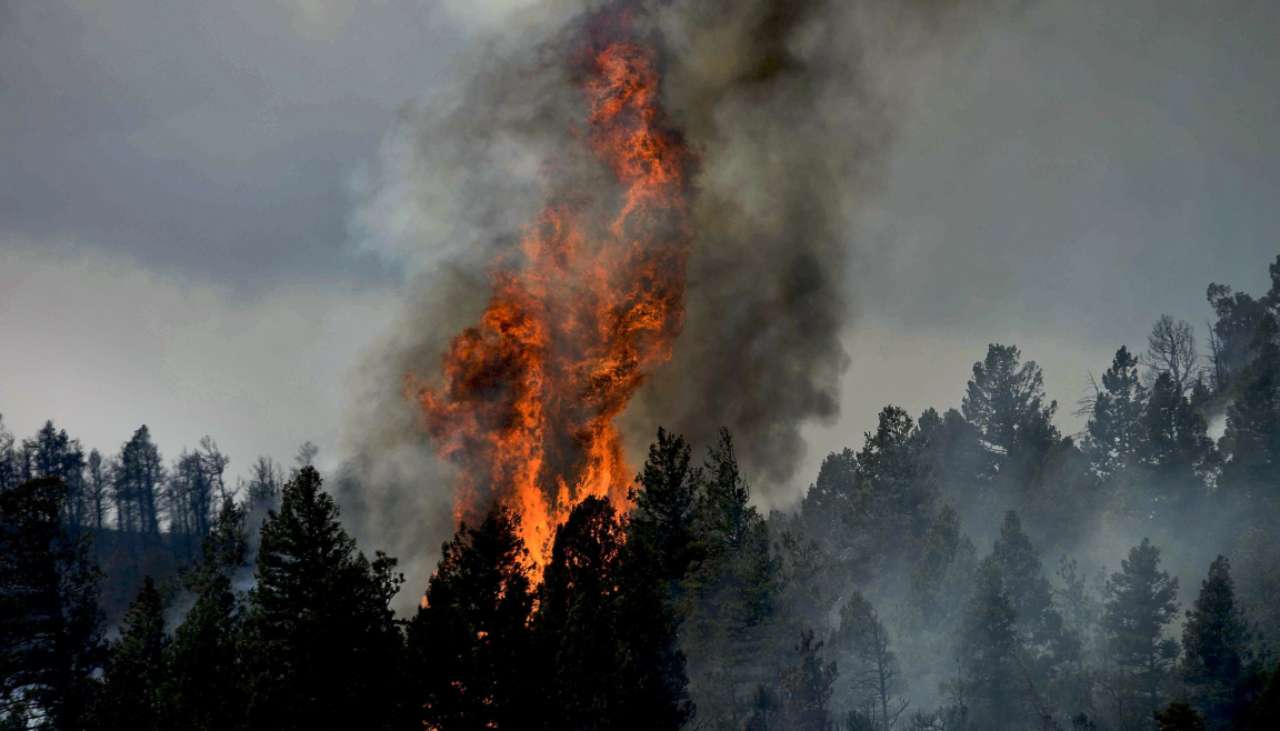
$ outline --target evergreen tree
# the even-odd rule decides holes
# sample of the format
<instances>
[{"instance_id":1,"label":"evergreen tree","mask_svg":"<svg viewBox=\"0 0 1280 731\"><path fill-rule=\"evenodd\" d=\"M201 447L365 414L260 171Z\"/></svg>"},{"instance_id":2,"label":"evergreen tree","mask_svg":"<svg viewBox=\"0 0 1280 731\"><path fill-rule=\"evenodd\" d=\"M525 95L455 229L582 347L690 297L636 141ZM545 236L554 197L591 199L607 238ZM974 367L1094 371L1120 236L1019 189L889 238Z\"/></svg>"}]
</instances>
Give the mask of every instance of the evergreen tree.
<instances>
[{"instance_id":1,"label":"evergreen tree","mask_svg":"<svg viewBox=\"0 0 1280 731\"><path fill-rule=\"evenodd\" d=\"M552 553L540 591L536 630L540 649L550 670L545 712L548 721L557 719L561 728L580 730L614 728L628 723L620 696L624 691L625 628L620 626L621 572L623 529L607 500L590 497L574 508L566 522L557 528Z\"/></svg>"},{"instance_id":2,"label":"evergreen tree","mask_svg":"<svg viewBox=\"0 0 1280 731\"><path fill-rule=\"evenodd\" d=\"M58 430L51 421L47 421L33 439L23 441L21 461L22 479L52 478L62 480L67 494L63 504L63 520L74 530L84 525L85 502L84 489L84 455L78 440L71 439L65 430Z\"/></svg>"},{"instance_id":3,"label":"evergreen tree","mask_svg":"<svg viewBox=\"0 0 1280 731\"><path fill-rule=\"evenodd\" d=\"M1000 534L994 545L990 560L1000 574L1003 592L1015 617L1014 623L1023 655L1031 666L1024 669L1039 683L1052 682L1065 665L1077 661L1080 653L1079 640L1068 631L1061 615L1053 604L1051 587L1044 574L1038 553L1023 530L1017 514L1011 510L1006 515Z\"/></svg>"},{"instance_id":4,"label":"evergreen tree","mask_svg":"<svg viewBox=\"0 0 1280 731\"><path fill-rule=\"evenodd\" d=\"M961 533L958 513L949 505L940 510L925 536L915 565L912 570L910 589L912 604L922 624L931 627L944 626L958 608L949 598L963 595L972 577L972 573L976 566L976 550L971 541Z\"/></svg>"},{"instance_id":5,"label":"evergreen tree","mask_svg":"<svg viewBox=\"0 0 1280 731\"><path fill-rule=\"evenodd\" d=\"M849 527L853 524L857 508L855 504L858 475L857 460L852 450L846 448L840 453L830 453L822 462L816 480L808 489L801 503L799 517L799 523L807 537L821 544L828 553L838 554L850 535Z\"/></svg>"},{"instance_id":6,"label":"evergreen tree","mask_svg":"<svg viewBox=\"0 0 1280 731\"><path fill-rule=\"evenodd\" d=\"M1181 675L1188 689L1192 703L1203 714L1208 731L1230 729L1243 712L1242 703L1248 702L1241 694L1249 660L1249 631L1236 605L1229 561L1221 555L1213 563L1191 610L1187 612L1182 641L1184 653Z\"/></svg>"},{"instance_id":7,"label":"evergreen tree","mask_svg":"<svg viewBox=\"0 0 1280 731\"><path fill-rule=\"evenodd\" d=\"M851 691L847 706L862 719L871 731L889 731L896 725L909 703L902 694L904 689L897 658L891 648L889 634L871 603L859 593L855 593L841 610L840 623L831 644L840 653L843 683Z\"/></svg>"},{"instance_id":8,"label":"evergreen tree","mask_svg":"<svg viewBox=\"0 0 1280 731\"><path fill-rule=\"evenodd\" d=\"M86 524L96 531L102 531L106 526L110 495L110 466L97 449L90 452L86 465L86 484L85 488L87 509Z\"/></svg>"},{"instance_id":9,"label":"evergreen tree","mask_svg":"<svg viewBox=\"0 0 1280 731\"><path fill-rule=\"evenodd\" d=\"M262 527L254 590L250 594L245 627L244 657L247 667L249 726L254 729L393 728L402 716L400 684L403 678L401 636L388 605L404 578L394 573L395 560L379 553L373 561L366 560L338 522L338 508L330 496L321 491L321 479L316 469L304 466L284 488L279 512L271 513Z\"/></svg>"},{"instance_id":10,"label":"evergreen tree","mask_svg":"<svg viewBox=\"0 0 1280 731\"><path fill-rule=\"evenodd\" d=\"M187 588L195 597L193 604L176 630L169 648L170 675L164 688L170 718L184 728L200 731L230 731L244 727L246 707L245 689L241 681L243 667L238 654L237 640L242 630L243 611L241 599L233 584L236 573L244 567L248 554L244 509L228 498L223 500L222 507L209 535L204 539L200 561L184 577Z\"/></svg>"},{"instance_id":11,"label":"evergreen tree","mask_svg":"<svg viewBox=\"0 0 1280 731\"><path fill-rule=\"evenodd\" d=\"M689 466L689 449L680 438L666 435L660 430L633 494L634 505L626 527L626 539L619 562L618 621L625 629L622 657L623 690L620 701L626 718L649 729L678 729L693 715L694 707L688 698L686 660L678 641L681 623L687 613L684 586L691 567L702 558L694 527L697 488L701 482L701 471Z\"/></svg>"},{"instance_id":12,"label":"evergreen tree","mask_svg":"<svg viewBox=\"0 0 1280 731\"><path fill-rule=\"evenodd\" d=\"M1033 360L1022 364L1020 350L1015 346L991 344L983 361L975 363L962 405L963 416L977 428L989 449L998 456L996 464L1012 468L1021 476L1027 467L1040 459L1060 437L1051 420L1057 408L1056 402L1045 403L1042 371Z\"/></svg>"},{"instance_id":13,"label":"evergreen tree","mask_svg":"<svg viewBox=\"0 0 1280 731\"><path fill-rule=\"evenodd\" d=\"M1256 356L1247 367L1239 368L1238 395L1227 409L1227 428L1222 440L1224 448L1230 456L1223 468L1220 484L1234 495L1258 500L1257 505L1275 509L1280 501L1276 488L1280 481L1280 341L1280 329L1275 316L1268 314L1259 323L1253 346Z\"/></svg>"},{"instance_id":14,"label":"evergreen tree","mask_svg":"<svg viewBox=\"0 0 1280 731\"><path fill-rule=\"evenodd\" d=\"M2 414L0 414L0 492L14 488L21 482L21 463L15 447L15 437L5 427Z\"/></svg>"},{"instance_id":15,"label":"evergreen tree","mask_svg":"<svg viewBox=\"0 0 1280 731\"><path fill-rule=\"evenodd\" d=\"M1219 392L1225 392L1233 386L1237 377L1252 360L1256 332L1261 321L1267 314L1267 304L1241 292L1236 294L1231 287L1215 283L1208 286L1207 299L1217 317L1211 328L1211 355L1214 387Z\"/></svg>"},{"instance_id":16,"label":"evergreen tree","mask_svg":"<svg viewBox=\"0 0 1280 731\"><path fill-rule=\"evenodd\" d=\"M1154 718L1159 731L1204 731L1206 727L1203 719L1191 706L1181 702L1174 702L1164 709L1154 713Z\"/></svg>"},{"instance_id":17,"label":"evergreen tree","mask_svg":"<svg viewBox=\"0 0 1280 731\"><path fill-rule=\"evenodd\" d=\"M1131 549L1119 572L1113 574L1107 584L1107 597L1102 622L1108 658L1116 673L1106 685L1116 704L1116 714L1121 727L1139 727L1160 707L1178 649L1175 641L1164 637L1165 628L1176 617L1178 581L1159 567L1160 553L1146 538L1138 545Z\"/></svg>"},{"instance_id":18,"label":"evergreen tree","mask_svg":"<svg viewBox=\"0 0 1280 731\"><path fill-rule=\"evenodd\" d=\"M864 446L857 456L858 482L858 495L853 532L868 535L875 546L874 556L883 560L898 558L914 559L931 522L938 490L930 464L921 457L923 438L906 411L896 406L886 406L879 414L876 431L866 435Z\"/></svg>"},{"instance_id":19,"label":"evergreen tree","mask_svg":"<svg viewBox=\"0 0 1280 731\"><path fill-rule=\"evenodd\" d=\"M112 644L105 674L105 682L98 712L98 726L103 729L118 730L157 731L168 726L163 721L166 711L161 690L167 676L165 657L167 641L165 630L163 599L150 576L144 579L143 587L123 618L120 639Z\"/></svg>"},{"instance_id":20,"label":"evergreen tree","mask_svg":"<svg viewBox=\"0 0 1280 731\"><path fill-rule=\"evenodd\" d=\"M1095 395L1087 425L1086 449L1094 469L1105 480L1121 474L1134 463L1143 445L1144 430L1141 425L1147 393L1141 382L1138 361L1124 346L1115 353L1111 367L1103 374L1101 386Z\"/></svg>"},{"instance_id":21,"label":"evergreen tree","mask_svg":"<svg viewBox=\"0 0 1280 731\"><path fill-rule=\"evenodd\" d=\"M696 558L697 543L693 528L693 517L697 488L701 481L700 470L690 465L690 448L683 438L659 428L656 442L650 446L648 457L632 491L634 506L628 522L628 542L633 553L643 554L645 561L651 562L666 584L666 589L674 595L689 566Z\"/></svg>"},{"instance_id":22,"label":"evergreen tree","mask_svg":"<svg viewBox=\"0 0 1280 731\"><path fill-rule=\"evenodd\" d=\"M1193 408L1169 374L1162 372L1153 385L1143 418L1145 433L1140 459L1158 489L1154 498L1157 503L1170 506L1166 509L1187 506L1187 501L1197 496L1204 485L1199 475L1211 465L1214 453L1212 441L1206 435L1207 426L1203 418Z\"/></svg>"},{"instance_id":23,"label":"evergreen tree","mask_svg":"<svg viewBox=\"0 0 1280 731\"><path fill-rule=\"evenodd\" d=\"M117 528L124 533L141 533L145 540L155 540L159 534L159 489L164 477L162 460L158 449L152 441L147 427L143 424L122 447L118 465L114 472L114 495L116 506Z\"/></svg>"},{"instance_id":24,"label":"evergreen tree","mask_svg":"<svg viewBox=\"0 0 1280 731\"><path fill-rule=\"evenodd\" d=\"M814 631L806 630L801 633L800 641L795 648L794 663L783 670L779 678L779 686L781 690L781 728L791 731L827 731L832 727L829 704L837 674L837 665L833 662L825 662L822 656L823 642L815 640Z\"/></svg>"},{"instance_id":25,"label":"evergreen tree","mask_svg":"<svg viewBox=\"0 0 1280 731\"><path fill-rule=\"evenodd\" d=\"M951 689L955 704L967 709L967 716L975 729L1011 728L1030 720L1025 700L1025 676L1019 656L1021 651L1016 623L1017 615L1006 593L998 564L988 557L978 568L973 594L967 603L958 639L957 653L958 675Z\"/></svg>"},{"instance_id":26,"label":"evergreen tree","mask_svg":"<svg viewBox=\"0 0 1280 731\"><path fill-rule=\"evenodd\" d=\"M1265 684L1257 699L1249 710L1247 720L1244 727L1247 731L1270 731L1280 727L1280 666L1276 666L1267 676Z\"/></svg>"},{"instance_id":27,"label":"evergreen tree","mask_svg":"<svg viewBox=\"0 0 1280 731\"><path fill-rule=\"evenodd\" d=\"M414 688L413 707L422 709L423 721L428 728L453 729L511 729L532 727L538 699L534 692L539 671L531 662L532 638L529 622L534 602L529 583L530 562L513 515L497 508L476 528L461 526L451 542L444 546L441 560L428 585L424 601L408 628L408 667Z\"/></svg>"},{"instance_id":28,"label":"evergreen tree","mask_svg":"<svg viewBox=\"0 0 1280 731\"><path fill-rule=\"evenodd\" d=\"M89 562L87 538L70 532L62 519L67 492L62 482L55 478L42 478L0 491L0 715L29 710L33 724L58 729L83 728L93 686L91 677L101 658L100 615L97 604L98 569Z\"/></svg>"},{"instance_id":29,"label":"evergreen tree","mask_svg":"<svg viewBox=\"0 0 1280 731\"><path fill-rule=\"evenodd\" d=\"M751 689L766 681L763 658L769 656L779 571L770 550L767 526L757 510L749 504L750 490L740 471L730 434L722 430L719 443L709 450L703 469L705 480L696 502L695 517L701 559L692 567L685 581L687 608L681 634L681 646L688 657L690 695L697 704L699 724L712 728L740 728L748 709Z\"/></svg>"}]
</instances>

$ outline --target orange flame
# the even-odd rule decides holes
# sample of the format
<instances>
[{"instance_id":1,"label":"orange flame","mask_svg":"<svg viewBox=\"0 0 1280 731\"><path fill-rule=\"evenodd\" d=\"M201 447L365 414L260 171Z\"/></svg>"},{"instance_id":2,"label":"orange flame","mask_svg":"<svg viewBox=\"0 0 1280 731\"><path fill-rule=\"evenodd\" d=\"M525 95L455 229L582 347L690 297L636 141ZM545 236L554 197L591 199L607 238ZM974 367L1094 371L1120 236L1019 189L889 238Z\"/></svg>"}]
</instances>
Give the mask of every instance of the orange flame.
<instances>
[{"instance_id":1,"label":"orange flame","mask_svg":"<svg viewBox=\"0 0 1280 731\"><path fill-rule=\"evenodd\" d=\"M493 295L478 324L456 335L443 358L443 383L415 390L439 453L460 467L454 510L455 521L475 522L496 502L516 512L537 578L549 555L551 537L575 505L589 496L607 497L620 509L627 507L630 477L614 422L649 372L667 360L682 325L685 270L691 240L686 192L690 153L667 124L659 104L659 79L653 52L631 40L613 40L589 51L583 88L588 128L583 137L619 192L595 190L606 186L568 181L567 193L555 194L521 239L519 265L496 268L492 276Z\"/></svg>"}]
</instances>

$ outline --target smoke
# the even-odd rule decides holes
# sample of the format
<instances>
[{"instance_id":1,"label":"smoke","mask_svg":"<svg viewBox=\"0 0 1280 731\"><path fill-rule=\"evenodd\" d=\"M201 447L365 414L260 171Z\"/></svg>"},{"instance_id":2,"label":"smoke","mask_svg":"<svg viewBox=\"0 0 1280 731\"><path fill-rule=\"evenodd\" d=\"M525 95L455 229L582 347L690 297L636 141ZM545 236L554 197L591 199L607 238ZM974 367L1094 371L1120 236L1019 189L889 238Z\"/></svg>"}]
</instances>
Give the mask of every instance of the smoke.
<instances>
[{"instance_id":1,"label":"smoke","mask_svg":"<svg viewBox=\"0 0 1280 731\"><path fill-rule=\"evenodd\" d=\"M693 191L694 243L688 271L685 324L671 361L653 374L621 421L631 456L639 455L659 424L685 435L695 444L708 444L722 425L732 430L759 497L776 503L806 453L801 428L837 418L842 375L850 360L839 339L857 310L860 209L884 185L886 155L903 114L915 58L934 52L979 15L954 3L922 0L912 3L758 0L653 1L628 3L638 25L662 58L664 107L699 160ZM406 109L372 165L355 183L360 203L351 221L357 244L405 267L413 299L394 331L369 359L341 489L347 519L367 538L394 553L434 564L434 548L447 533L452 471L433 457L417 412L404 395L406 373L429 382L437 377L442 351L455 332L475 321L489 297L488 268L496 255L512 246L545 199L547 178L591 180L581 143L570 131L579 128L581 100L567 56L587 16L607 3L564 0L540 5L518 2L478 3L466 12L478 40L454 66L462 81L430 103ZM409 571L416 581L427 573L415 565Z\"/></svg>"}]
</instances>

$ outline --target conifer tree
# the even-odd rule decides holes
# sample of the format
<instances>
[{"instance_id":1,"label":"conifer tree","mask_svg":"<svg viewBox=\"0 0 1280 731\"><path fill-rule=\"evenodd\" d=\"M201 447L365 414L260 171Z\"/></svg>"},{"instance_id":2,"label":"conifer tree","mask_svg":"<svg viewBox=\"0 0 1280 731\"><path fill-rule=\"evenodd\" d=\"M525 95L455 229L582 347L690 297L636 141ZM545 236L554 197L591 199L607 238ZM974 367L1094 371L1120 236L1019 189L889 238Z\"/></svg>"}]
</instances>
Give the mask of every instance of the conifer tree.
<instances>
[{"instance_id":1,"label":"conifer tree","mask_svg":"<svg viewBox=\"0 0 1280 731\"><path fill-rule=\"evenodd\" d=\"M1087 433L1086 448L1094 468L1102 479L1111 479L1121 474L1133 465L1141 449L1144 433L1141 424L1146 398L1146 390L1141 381L1138 361L1126 347L1121 347L1116 353L1110 366L1101 378L1101 386L1095 395L1086 429Z\"/></svg>"},{"instance_id":2,"label":"conifer tree","mask_svg":"<svg viewBox=\"0 0 1280 731\"><path fill-rule=\"evenodd\" d=\"M1102 621L1108 659L1116 671L1108 683L1109 694L1115 699L1117 715L1122 727L1136 727L1148 720L1153 712L1160 707L1178 649L1176 642L1164 636L1165 627L1176 617L1178 581L1159 567L1160 553L1146 538L1131 549L1119 572L1112 574L1107 584L1107 598Z\"/></svg>"},{"instance_id":3,"label":"conifer tree","mask_svg":"<svg viewBox=\"0 0 1280 731\"><path fill-rule=\"evenodd\" d=\"M796 647L793 663L783 670L779 678L781 693L781 728L796 731L827 731L832 727L829 704L837 674L837 663L824 661L822 654L823 642L816 640L813 630L804 630Z\"/></svg>"},{"instance_id":4,"label":"conifer tree","mask_svg":"<svg viewBox=\"0 0 1280 731\"><path fill-rule=\"evenodd\" d=\"M461 526L451 542L444 546L440 562L427 587L425 599L408 628L408 663L415 708L421 708L426 727L445 729L513 729L533 727L539 698L535 692L540 671L531 661L533 646L530 624L533 601L529 580L530 562L513 515L498 507L476 528Z\"/></svg>"},{"instance_id":5,"label":"conifer tree","mask_svg":"<svg viewBox=\"0 0 1280 731\"><path fill-rule=\"evenodd\" d=\"M1019 656L1021 649L1016 623L1017 614L1008 597L998 564L989 557L982 562L975 576L976 582L972 596L967 603L958 639L957 653L958 675L951 690L957 705L967 708L967 716L976 728L990 729L1011 727L1029 718L1024 691L1026 678Z\"/></svg>"},{"instance_id":6,"label":"conifer tree","mask_svg":"<svg viewBox=\"0 0 1280 731\"><path fill-rule=\"evenodd\" d=\"M244 659L247 667L249 728L287 729L346 728L388 729L397 726L405 710L400 706L403 658L401 635L388 605L404 578L394 572L395 560L380 553L370 562L359 551L338 522L338 509L332 498L321 490L320 474L312 467L303 467L284 488L279 512L271 512L261 530L255 586L250 594L244 634Z\"/></svg>"},{"instance_id":7,"label":"conifer tree","mask_svg":"<svg viewBox=\"0 0 1280 731\"><path fill-rule=\"evenodd\" d=\"M96 600L100 572L89 560L87 537L71 532L62 520L66 489L59 478L42 478L0 491L0 713L29 711L35 723L59 730L85 727L93 688L92 676L101 659L100 614Z\"/></svg>"},{"instance_id":8,"label":"conifer tree","mask_svg":"<svg viewBox=\"0 0 1280 731\"><path fill-rule=\"evenodd\" d=\"M871 603L859 593L855 593L841 610L840 623L831 643L843 660L840 664L842 684L851 690L848 706L866 720L873 731L889 731L896 725L909 703L903 692L903 683L897 659L891 647L889 634Z\"/></svg>"},{"instance_id":9,"label":"conifer tree","mask_svg":"<svg viewBox=\"0 0 1280 731\"><path fill-rule=\"evenodd\" d=\"M1229 729L1242 714L1241 704L1248 702L1241 693L1248 669L1250 633L1236 604L1229 562L1226 557L1220 556L1213 562L1192 608L1187 612L1182 641L1184 655L1182 667L1182 678L1188 689L1191 701L1204 717L1207 730L1214 731Z\"/></svg>"},{"instance_id":10,"label":"conifer tree","mask_svg":"<svg viewBox=\"0 0 1280 731\"><path fill-rule=\"evenodd\" d=\"M245 564L248 552L244 509L226 498L209 534L204 541L200 560L184 577L187 588L196 598L177 629L169 646L169 665L171 674L166 683L165 695L172 718L184 727L198 731L233 731L244 726L246 709L245 688L241 680L243 669L238 652L237 640L242 629L243 611L241 597L233 586L235 577Z\"/></svg>"},{"instance_id":11,"label":"conifer tree","mask_svg":"<svg viewBox=\"0 0 1280 731\"><path fill-rule=\"evenodd\" d=\"M740 471L730 434L722 430L719 444L709 449L703 470L704 484L699 492L694 516L701 559L692 567L684 583L687 599L680 643L689 659L690 695L697 704L699 723L712 727L740 727L749 706L751 689L768 679L762 669L768 665L760 660L770 653L772 620L777 589L777 567L770 550L767 527L756 509L749 504L750 490Z\"/></svg>"},{"instance_id":12,"label":"conifer tree","mask_svg":"<svg viewBox=\"0 0 1280 731\"><path fill-rule=\"evenodd\" d=\"M105 674L105 682L97 715L99 728L112 731L157 731L169 727L165 722L166 709L162 689L169 672L165 661L168 642L165 628L163 600L152 578L148 576L144 580L142 587L123 619L120 639L112 644Z\"/></svg>"},{"instance_id":13,"label":"conifer tree","mask_svg":"<svg viewBox=\"0 0 1280 731\"><path fill-rule=\"evenodd\" d=\"M627 722L620 697L624 690L622 665L627 631L620 624L620 604L623 530L612 507L604 499L588 498L574 508L566 522L557 528L551 559L545 570L536 622L539 649L549 668L546 720L557 719L565 729L607 729Z\"/></svg>"}]
</instances>

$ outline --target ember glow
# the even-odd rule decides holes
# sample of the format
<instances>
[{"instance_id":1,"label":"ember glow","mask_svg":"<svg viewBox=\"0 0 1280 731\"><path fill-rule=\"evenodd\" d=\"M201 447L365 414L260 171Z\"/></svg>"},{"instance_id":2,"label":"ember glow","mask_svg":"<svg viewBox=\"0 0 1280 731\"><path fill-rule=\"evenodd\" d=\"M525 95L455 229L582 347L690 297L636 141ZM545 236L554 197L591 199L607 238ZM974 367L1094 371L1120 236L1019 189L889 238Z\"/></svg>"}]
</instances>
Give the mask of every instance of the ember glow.
<instances>
[{"instance_id":1,"label":"ember glow","mask_svg":"<svg viewBox=\"0 0 1280 731\"><path fill-rule=\"evenodd\" d=\"M584 53L581 92L586 129L571 138L581 140L616 186L573 180L548 180L548 204L526 228L517 253L494 263L491 275L493 295L479 322L455 336L443 358L443 380L424 386L411 379L411 387L439 453L459 467L454 504L454 518L474 525L495 502L519 515L522 533L538 574L549 555L551 537L575 505L590 496L607 496L617 507L625 507L631 478L614 421L650 372L668 359L682 325L686 262L691 240L687 194L690 153L667 123L659 102L659 76L653 51L616 30L617 20L608 40L591 45Z\"/></svg>"}]
</instances>

